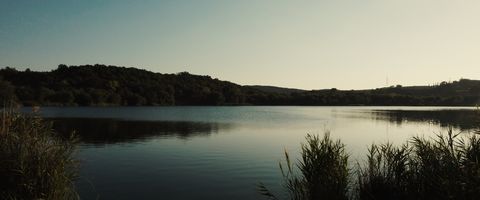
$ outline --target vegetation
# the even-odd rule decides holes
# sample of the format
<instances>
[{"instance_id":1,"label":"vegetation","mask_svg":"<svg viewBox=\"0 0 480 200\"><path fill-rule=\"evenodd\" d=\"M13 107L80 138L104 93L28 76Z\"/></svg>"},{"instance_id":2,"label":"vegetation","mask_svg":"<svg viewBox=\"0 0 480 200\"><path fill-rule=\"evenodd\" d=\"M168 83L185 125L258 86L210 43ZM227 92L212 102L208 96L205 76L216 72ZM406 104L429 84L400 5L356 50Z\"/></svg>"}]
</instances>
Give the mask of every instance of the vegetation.
<instances>
[{"instance_id":1,"label":"vegetation","mask_svg":"<svg viewBox=\"0 0 480 200\"><path fill-rule=\"evenodd\" d=\"M333 142L327 132L321 140L318 136L307 135L307 144L302 144L302 158L299 164L296 165L301 173L295 173L295 166L290 162L289 154L285 151L286 167L280 163L280 168L285 181L284 185L288 193L287 199L300 200L326 199L339 200L346 200L349 182L349 169L347 168L348 156L345 150L345 145L338 140ZM262 184L260 184L259 191L264 195L271 199L279 199L274 195Z\"/></svg>"},{"instance_id":2,"label":"vegetation","mask_svg":"<svg viewBox=\"0 0 480 200\"><path fill-rule=\"evenodd\" d=\"M0 118L0 194L1 199L51 199L55 200L66 199L78 199L78 196L74 188L73 181L76 177L77 167L77 163L73 158L76 140L72 137L68 138L60 138L52 131L51 126L43 121L39 117L24 115L9 111L2 111Z\"/></svg>"},{"instance_id":3,"label":"vegetation","mask_svg":"<svg viewBox=\"0 0 480 200\"><path fill-rule=\"evenodd\" d=\"M302 146L302 161L296 165L301 174L293 174L288 154L286 157L289 168L287 175L284 175L286 189L290 195L287 199L347 199L358 199L362 200L385 199L478 199L480 195L480 139L475 135L468 137L463 137L458 134L453 134L451 130L445 135L439 135L435 138L431 139L415 137L410 141L398 147L388 143L381 145L372 145L369 150L366 162L355 166L354 170L348 171L346 165L348 156L344 153L343 146L339 141L333 143L327 134L321 142L315 137L307 136L308 146ZM270 199L277 199L265 186L259 185L259 192ZM331 158L336 160L325 159L325 150L331 148L333 144L343 150L339 151L330 151ZM319 182L329 182L333 188L321 187L313 189L309 186ZM313 178L305 178L312 175L311 170L305 170L305 160L312 160L307 168L316 172ZM345 177L357 177L356 181L347 182ZM341 166L329 164L331 163L342 163ZM312 163L323 163L317 165Z\"/></svg>"},{"instance_id":4,"label":"vegetation","mask_svg":"<svg viewBox=\"0 0 480 200\"><path fill-rule=\"evenodd\" d=\"M197 76L184 72L176 74L161 74L133 68L117 67L100 65L72 66L60 65L57 69L50 72L35 72L28 70L23 72L10 68L0 69L0 77L3 77L3 85L0 81L0 86L13 87L13 92L4 95L13 95L22 105L77 105L81 106L100 105L126 105L130 106L141 105L218 105L245 104L245 95L241 92L241 87L235 84L210 78L209 76Z\"/></svg>"},{"instance_id":5,"label":"vegetation","mask_svg":"<svg viewBox=\"0 0 480 200\"><path fill-rule=\"evenodd\" d=\"M468 105L476 105L480 103L480 81L463 79L449 83L444 82L431 86L403 87L399 85L390 87L367 90L343 90L331 89L310 91L266 86L243 86L205 76L193 75L186 72L175 74L164 74L133 68L99 65L67 66L62 64L56 69L49 72L37 72L29 70L21 71L8 67L0 69L0 101L7 98L12 98L24 105L76 105L80 106L101 105L127 105L131 106L140 105L451 105L455 106Z\"/></svg>"}]
</instances>

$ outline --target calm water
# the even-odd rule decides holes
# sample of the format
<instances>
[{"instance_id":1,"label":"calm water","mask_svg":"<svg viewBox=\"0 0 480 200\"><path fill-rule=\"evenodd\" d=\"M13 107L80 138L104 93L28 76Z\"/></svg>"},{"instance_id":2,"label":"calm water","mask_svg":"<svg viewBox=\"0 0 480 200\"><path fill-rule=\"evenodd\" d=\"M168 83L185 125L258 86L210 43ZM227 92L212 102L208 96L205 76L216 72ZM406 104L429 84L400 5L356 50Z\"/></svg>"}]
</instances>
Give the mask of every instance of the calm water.
<instances>
[{"instance_id":1,"label":"calm water","mask_svg":"<svg viewBox=\"0 0 480 200\"><path fill-rule=\"evenodd\" d=\"M294 156L298 156L300 145L307 133L322 134L327 130L331 132L332 137L340 139L345 143L352 158L361 160L368 146L373 143L391 142L399 144L416 135L431 136L436 133L443 132L450 126L456 131L468 132L477 127L477 112L471 108L421 107L126 107L92 108L47 108L41 108L41 115L51 119L59 132L77 131L82 141L77 157L81 160L81 177L77 185L82 199L255 199L261 199L255 190L255 185L261 181L275 191L280 192L281 181L278 163L283 157L284 148Z\"/></svg>"}]
</instances>

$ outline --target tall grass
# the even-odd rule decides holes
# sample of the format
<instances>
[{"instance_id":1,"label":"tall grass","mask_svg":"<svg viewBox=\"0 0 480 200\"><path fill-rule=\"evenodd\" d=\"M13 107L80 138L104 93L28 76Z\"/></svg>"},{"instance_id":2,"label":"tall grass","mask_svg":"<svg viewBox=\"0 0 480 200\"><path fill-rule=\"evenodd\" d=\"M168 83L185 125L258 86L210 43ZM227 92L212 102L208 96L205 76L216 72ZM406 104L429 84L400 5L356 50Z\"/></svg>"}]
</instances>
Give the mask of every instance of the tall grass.
<instances>
[{"instance_id":1,"label":"tall grass","mask_svg":"<svg viewBox=\"0 0 480 200\"><path fill-rule=\"evenodd\" d=\"M453 134L451 128L447 135L437 135L436 138L428 139L415 137L409 142L410 146L395 147L391 146L382 146L378 152L378 146L374 146L370 149L367 161L368 165L359 169L358 177L359 183L358 199L480 199L480 141L476 135L465 138L461 138L459 134Z\"/></svg>"},{"instance_id":2,"label":"tall grass","mask_svg":"<svg viewBox=\"0 0 480 200\"><path fill-rule=\"evenodd\" d=\"M73 159L76 143L76 139L72 138L59 138L52 130L50 124L45 122L40 118L36 116L25 115L10 111L1 111L0 124L0 198L5 199L78 199L73 182L77 175L77 162Z\"/></svg>"},{"instance_id":3,"label":"tall grass","mask_svg":"<svg viewBox=\"0 0 480 200\"><path fill-rule=\"evenodd\" d=\"M349 182L349 170L347 166L348 156L345 150L345 145L338 140L333 141L327 132L321 140L318 136L306 135L307 143L302 145L301 152L302 156L298 164L292 164L288 153L285 151L285 160L286 164L279 164L284 180L284 185L287 191L287 199L299 200L306 199L326 199L341 200L348 199L347 194ZM265 196L271 199L279 199L271 192L261 183L258 190Z\"/></svg>"},{"instance_id":4,"label":"tall grass","mask_svg":"<svg viewBox=\"0 0 480 200\"><path fill-rule=\"evenodd\" d=\"M410 149L407 145L403 145L400 147L395 147L390 143L382 145L372 145L369 149L366 162L363 167L358 163L357 170L358 181L357 183L358 199L405 199L409 189L408 186L410 175L407 167L409 160Z\"/></svg>"},{"instance_id":5,"label":"tall grass","mask_svg":"<svg viewBox=\"0 0 480 200\"><path fill-rule=\"evenodd\" d=\"M464 135L456 134L450 129L447 134L440 134L433 138L414 137L403 145L395 146L389 143L378 145L372 145L369 149L365 161L354 166L354 170L348 170L348 157L344 151L344 145L339 141L333 142L327 133L321 141L315 136L307 136L307 145L302 146L302 158L298 164L292 164L287 153L286 157L288 169L286 174L281 164L281 169L285 179L285 187L289 195L286 199L346 199L373 200L394 199L480 199L480 138L476 135ZM278 199L265 186L260 185L259 192L270 199ZM295 174L292 169L296 165L300 173ZM356 177L356 180L350 180L346 177Z\"/></svg>"}]
</instances>

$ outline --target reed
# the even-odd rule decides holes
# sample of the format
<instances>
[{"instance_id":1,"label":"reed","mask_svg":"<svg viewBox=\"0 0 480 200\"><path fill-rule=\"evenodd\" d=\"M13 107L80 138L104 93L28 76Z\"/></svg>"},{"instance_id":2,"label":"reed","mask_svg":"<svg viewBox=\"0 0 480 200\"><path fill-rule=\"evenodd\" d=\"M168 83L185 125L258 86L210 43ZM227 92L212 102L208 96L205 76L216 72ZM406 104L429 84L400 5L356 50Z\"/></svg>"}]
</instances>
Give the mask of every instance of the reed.
<instances>
[{"instance_id":1,"label":"reed","mask_svg":"<svg viewBox=\"0 0 480 200\"><path fill-rule=\"evenodd\" d=\"M384 145L379 148L373 145L369 152L367 165L359 168L358 179L358 199L476 199L480 198L480 141L476 135L467 136L463 136L456 134L450 129L447 134L442 135L440 134L433 138L426 138L414 137L408 143L409 146L394 147L390 145Z\"/></svg>"},{"instance_id":2,"label":"reed","mask_svg":"<svg viewBox=\"0 0 480 200\"><path fill-rule=\"evenodd\" d=\"M307 135L307 143L302 145L301 158L296 164L291 162L288 153L285 153L285 164L280 163L280 168L284 178L284 187L288 195L284 199L304 200L317 199L343 199L376 200L391 199L395 200L406 199L480 199L480 140L477 135L455 134L451 129L445 134L438 134L434 138L414 137L403 145L395 146L390 143L370 146L366 157L366 161L355 165L353 170L349 170L348 161L348 156L345 152L345 146L339 141L332 141L328 133L321 139L317 136ZM261 194L270 199L280 199L267 189L266 185L260 184L258 189Z\"/></svg>"},{"instance_id":3,"label":"reed","mask_svg":"<svg viewBox=\"0 0 480 200\"><path fill-rule=\"evenodd\" d=\"M284 186L287 191L287 195L286 199L300 200L307 199L333 199L342 200L347 199L349 180L349 170L347 166L348 160L348 155L345 151L345 145L338 140L333 141L327 132L321 139L316 135L306 135L307 144L302 144L301 157L297 165L291 162L289 154L285 151L285 164L279 163L280 169L284 179ZM276 195L269 191L265 185L260 184L258 188L261 194L270 199L278 199Z\"/></svg>"},{"instance_id":4,"label":"reed","mask_svg":"<svg viewBox=\"0 0 480 200\"><path fill-rule=\"evenodd\" d=\"M75 190L73 182L77 176L78 163L73 157L75 152L77 140L73 136L68 138L62 138L53 131L50 124L45 122L39 116L21 114L4 109L1 113L0 122L0 196L4 199L79 199Z\"/></svg>"},{"instance_id":5,"label":"reed","mask_svg":"<svg viewBox=\"0 0 480 200\"><path fill-rule=\"evenodd\" d=\"M398 147L393 146L391 143L380 145L373 145L369 148L366 162L362 165L358 164L356 168L356 174L358 178L356 195L358 199L405 199L408 194L409 183L411 175L408 169L410 150L409 146L405 145Z\"/></svg>"}]
</instances>

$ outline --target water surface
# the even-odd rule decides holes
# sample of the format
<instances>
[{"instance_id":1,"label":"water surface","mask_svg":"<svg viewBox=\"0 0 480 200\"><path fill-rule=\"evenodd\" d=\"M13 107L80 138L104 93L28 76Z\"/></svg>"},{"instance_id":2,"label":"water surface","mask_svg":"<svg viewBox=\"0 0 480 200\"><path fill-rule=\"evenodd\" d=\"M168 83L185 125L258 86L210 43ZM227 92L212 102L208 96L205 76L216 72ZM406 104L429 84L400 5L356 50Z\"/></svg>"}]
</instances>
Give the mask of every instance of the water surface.
<instances>
[{"instance_id":1,"label":"water surface","mask_svg":"<svg viewBox=\"0 0 480 200\"><path fill-rule=\"evenodd\" d=\"M54 121L54 128L62 133L67 133L75 129L82 142L77 156L81 161L81 177L77 184L82 199L260 199L254 187L260 180L276 192L280 192L281 182L278 162L282 159L285 148L297 159L300 146L307 133L322 134L326 131L330 131L333 138L340 139L347 145L347 149L353 159L361 159L370 144L388 142L399 144L404 142L412 136L424 135L428 138L436 133L445 132L448 127L452 127L457 132L469 133L478 128L477 111L471 108L425 107L262 107L86 107L64 108L46 107L41 109L40 114Z\"/></svg>"}]
</instances>

